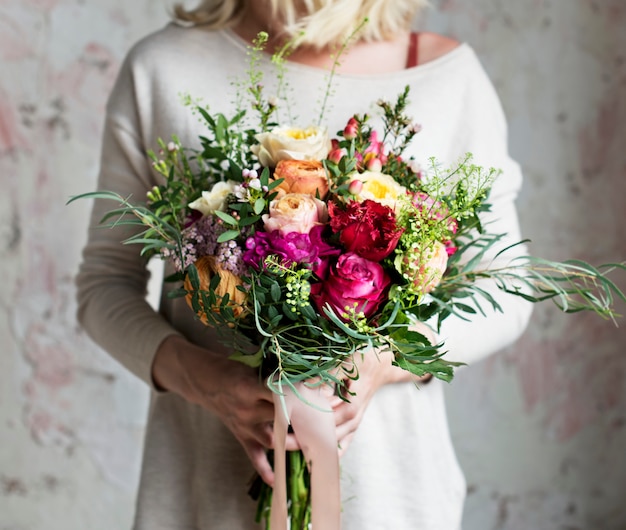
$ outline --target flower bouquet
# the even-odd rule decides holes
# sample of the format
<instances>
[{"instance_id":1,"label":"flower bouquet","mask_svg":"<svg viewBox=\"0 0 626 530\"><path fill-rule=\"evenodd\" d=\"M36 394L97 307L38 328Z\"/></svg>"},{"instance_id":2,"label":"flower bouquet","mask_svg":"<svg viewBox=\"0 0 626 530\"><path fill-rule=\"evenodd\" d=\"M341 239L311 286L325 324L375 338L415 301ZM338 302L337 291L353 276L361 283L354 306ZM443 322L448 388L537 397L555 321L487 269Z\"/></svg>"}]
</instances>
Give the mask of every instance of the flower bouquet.
<instances>
[{"instance_id":1,"label":"flower bouquet","mask_svg":"<svg viewBox=\"0 0 626 530\"><path fill-rule=\"evenodd\" d=\"M193 105L207 127L199 150L190 150L175 137L150 155L163 183L148 191L145 204L104 190L79 196L112 199L120 204L103 219L112 226L122 222L140 226L137 234L124 242L142 245L142 255L157 255L171 262L177 271L169 280L181 283L170 295L183 297L200 320L218 331L233 351L232 358L257 368L276 398L275 431L281 430L273 457L278 479L275 493L258 479L251 490L259 501L258 518L275 530L284 527L288 516L291 529L338 528L338 509L326 519L311 514L311 496L315 504L314 478L327 459L300 452L284 453L284 438L290 420L298 440L307 426L299 427L293 396L308 409L332 418L313 390L326 386L344 399L350 400L349 381L359 377L355 356L391 352L393 363L419 377L430 375L449 382L458 363L444 358L444 344L431 344L416 325L427 321L436 329L450 314L466 319L490 306L496 312L502 308L478 280L491 279L501 290L533 302L552 298L563 311L591 310L611 319L613 295L626 298L604 273L623 264L608 265L600 270L578 260L561 263L530 257L516 258L502 266L504 249L496 249L505 234L487 234L481 225L480 213L489 210L488 195L499 171L475 166L469 154L451 168L441 168L434 159L428 168L420 168L405 150L420 129L405 113L409 95L408 87L394 102L378 101L380 129L373 127L369 115L353 115L332 140L322 126L305 128L285 127L271 122L278 102L264 99L259 72L254 69L254 54L262 49L263 37L255 42L250 72L252 107L259 115L259 127L248 127L247 112L241 109L233 118ZM336 447L331 446L331 463L336 461Z\"/></svg>"}]
</instances>

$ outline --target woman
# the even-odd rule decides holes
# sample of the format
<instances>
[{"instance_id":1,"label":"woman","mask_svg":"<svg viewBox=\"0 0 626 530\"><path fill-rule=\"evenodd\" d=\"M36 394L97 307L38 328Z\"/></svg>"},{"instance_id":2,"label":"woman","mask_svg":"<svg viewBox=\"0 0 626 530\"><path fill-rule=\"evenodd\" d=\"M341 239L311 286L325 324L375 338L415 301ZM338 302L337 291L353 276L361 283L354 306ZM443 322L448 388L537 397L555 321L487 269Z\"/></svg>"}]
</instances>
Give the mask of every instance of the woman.
<instances>
[{"instance_id":1,"label":"woman","mask_svg":"<svg viewBox=\"0 0 626 530\"><path fill-rule=\"evenodd\" d=\"M177 133L184 145L195 145L203 127L179 103L180 92L203 98L213 112L233 113L233 79L242 78L247 67L246 45L262 30L271 34L268 50L276 49L294 35L300 35L299 46L290 57L287 78L301 126L314 122L336 47L345 40L366 15L369 20L342 59L332 90L332 110L324 117L330 131L340 130L352 114L366 112L379 97L394 99L408 83L412 87L410 112L425 128L414 143L414 155L425 162L432 155L444 164L453 162L469 150L480 164L504 170L491 195L490 232L507 232L510 243L520 240L514 202L521 180L517 165L507 157L506 128L498 99L470 47L431 33L411 38L408 24L425 4L424 0L207 0L193 12L177 9L178 18L192 24L170 25L135 45L124 64L108 105L99 187L140 198L158 181L145 154L159 139ZM91 229L78 279L79 318L91 337L153 389L135 525L135 529L253 529L255 504L246 495L248 482L255 469L271 485L274 477L264 454L272 445L273 398L252 369L227 359L228 352L180 300L169 300L164 292L160 313L155 313L144 300L147 270L135 247L121 245L123 230ZM433 379L418 390L408 373L370 359L362 365L351 403L333 403L342 456L343 529L383 529L458 530L466 487L449 440L441 382ZM476 318L470 323L449 317L438 340L445 340L449 359L470 363L509 344L522 332L529 315L528 305L516 298L499 296L493 285L487 285L505 311ZM96 200L92 220L94 227L110 205ZM268 58L262 62L271 94L272 67ZM296 439L288 439L288 449L298 448Z\"/></svg>"}]
</instances>

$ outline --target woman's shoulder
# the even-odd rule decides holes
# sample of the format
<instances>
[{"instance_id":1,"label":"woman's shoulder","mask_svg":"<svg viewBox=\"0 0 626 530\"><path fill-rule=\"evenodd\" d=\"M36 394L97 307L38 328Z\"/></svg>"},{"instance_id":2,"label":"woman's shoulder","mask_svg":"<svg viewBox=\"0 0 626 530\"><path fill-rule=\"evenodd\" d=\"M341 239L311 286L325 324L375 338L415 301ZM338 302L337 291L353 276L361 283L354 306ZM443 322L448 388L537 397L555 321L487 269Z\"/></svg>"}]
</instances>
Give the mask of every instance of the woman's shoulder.
<instances>
[{"instance_id":1,"label":"woman's shoulder","mask_svg":"<svg viewBox=\"0 0 626 530\"><path fill-rule=\"evenodd\" d=\"M167 63L169 58L177 62L195 58L199 53L210 57L212 50L217 51L220 46L221 37L218 32L206 31L200 28L191 26L187 27L171 21L163 27L145 36L135 43L128 52L127 59L132 66L137 66Z\"/></svg>"},{"instance_id":2,"label":"woman's shoulder","mask_svg":"<svg viewBox=\"0 0 626 530\"><path fill-rule=\"evenodd\" d=\"M461 42L453 38L439 34L430 32L419 32L418 49L419 64L423 64L442 58L461 46Z\"/></svg>"}]
</instances>

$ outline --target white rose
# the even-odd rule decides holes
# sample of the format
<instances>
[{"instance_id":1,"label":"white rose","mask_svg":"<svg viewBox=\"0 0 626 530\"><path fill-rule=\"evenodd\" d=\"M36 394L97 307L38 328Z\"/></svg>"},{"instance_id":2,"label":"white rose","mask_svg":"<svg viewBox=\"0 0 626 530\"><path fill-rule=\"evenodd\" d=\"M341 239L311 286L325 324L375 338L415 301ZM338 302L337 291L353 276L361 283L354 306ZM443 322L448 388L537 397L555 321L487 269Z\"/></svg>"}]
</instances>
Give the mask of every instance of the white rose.
<instances>
[{"instance_id":1,"label":"white rose","mask_svg":"<svg viewBox=\"0 0 626 530\"><path fill-rule=\"evenodd\" d=\"M260 144L252 146L252 150L263 167L275 167L280 160L320 160L325 159L331 149L331 143L326 128L312 126L305 129L289 127L278 127L269 132L259 134L255 137Z\"/></svg>"},{"instance_id":2,"label":"white rose","mask_svg":"<svg viewBox=\"0 0 626 530\"><path fill-rule=\"evenodd\" d=\"M217 182L210 191L203 191L201 197L190 203L188 206L193 209L201 212L204 216L212 214L216 211L225 211L227 198L230 194L234 194L239 184L231 180L224 182Z\"/></svg>"},{"instance_id":3,"label":"white rose","mask_svg":"<svg viewBox=\"0 0 626 530\"><path fill-rule=\"evenodd\" d=\"M359 192L355 194L355 199L360 202L369 199L390 207L395 210L397 199L406 194L406 188L402 186L389 175L382 173L371 171L366 171L362 173L354 173L349 176L348 181L358 181L363 184ZM351 187L357 188L359 187L351 185Z\"/></svg>"}]
</instances>

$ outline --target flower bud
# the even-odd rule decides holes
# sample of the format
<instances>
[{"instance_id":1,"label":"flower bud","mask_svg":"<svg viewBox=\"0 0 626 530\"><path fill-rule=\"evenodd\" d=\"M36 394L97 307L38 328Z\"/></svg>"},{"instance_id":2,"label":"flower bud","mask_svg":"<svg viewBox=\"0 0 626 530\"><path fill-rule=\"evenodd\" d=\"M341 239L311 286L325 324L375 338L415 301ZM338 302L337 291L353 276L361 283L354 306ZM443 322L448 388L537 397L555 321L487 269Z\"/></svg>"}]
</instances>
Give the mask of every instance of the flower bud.
<instances>
[{"instance_id":1,"label":"flower bud","mask_svg":"<svg viewBox=\"0 0 626 530\"><path fill-rule=\"evenodd\" d=\"M346 154L344 149L342 148L338 148L331 150L327 157L328 159L329 160L337 164L341 159Z\"/></svg>"},{"instance_id":2,"label":"flower bud","mask_svg":"<svg viewBox=\"0 0 626 530\"><path fill-rule=\"evenodd\" d=\"M376 157L370 157L368 160L366 157L366 169L370 171L376 172L380 172L382 169L382 163L380 159Z\"/></svg>"},{"instance_id":3,"label":"flower bud","mask_svg":"<svg viewBox=\"0 0 626 530\"><path fill-rule=\"evenodd\" d=\"M355 118L350 118L346 126L343 131L344 139L350 140L356 138L358 131L358 123Z\"/></svg>"},{"instance_id":4,"label":"flower bud","mask_svg":"<svg viewBox=\"0 0 626 530\"><path fill-rule=\"evenodd\" d=\"M356 179L349 183L348 191L353 195L358 195L362 190L363 186L363 182L359 180Z\"/></svg>"}]
</instances>

